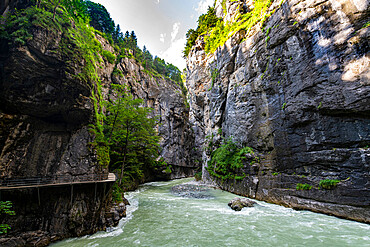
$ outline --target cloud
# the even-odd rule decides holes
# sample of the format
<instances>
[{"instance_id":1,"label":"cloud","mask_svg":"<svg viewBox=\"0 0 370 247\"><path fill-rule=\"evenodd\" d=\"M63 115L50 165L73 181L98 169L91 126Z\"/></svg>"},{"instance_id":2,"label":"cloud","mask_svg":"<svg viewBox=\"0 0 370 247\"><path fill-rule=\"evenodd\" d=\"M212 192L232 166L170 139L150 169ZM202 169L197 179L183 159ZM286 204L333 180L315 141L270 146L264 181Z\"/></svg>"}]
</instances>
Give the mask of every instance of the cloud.
<instances>
[{"instance_id":1,"label":"cloud","mask_svg":"<svg viewBox=\"0 0 370 247\"><path fill-rule=\"evenodd\" d=\"M182 58L182 50L183 52L185 46L186 40L185 36L172 42L171 43L170 47L165 51L161 53L160 52L160 57L164 59L166 62L174 64L176 66L181 70L185 68L186 64L185 59Z\"/></svg>"},{"instance_id":2,"label":"cloud","mask_svg":"<svg viewBox=\"0 0 370 247\"><path fill-rule=\"evenodd\" d=\"M160 36L160 40L163 44L165 41L165 39L167 35L166 33L161 33Z\"/></svg>"},{"instance_id":3,"label":"cloud","mask_svg":"<svg viewBox=\"0 0 370 247\"><path fill-rule=\"evenodd\" d=\"M213 6L214 2L214 0L201 0L199 3L197 8L194 9L199 13L197 14L203 14L207 12L208 8L208 6Z\"/></svg>"},{"instance_id":4,"label":"cloud","mask_svg":"<svg viewBox=\"0 0 370 247\"><path fill-rule=\"evenodd\" d=\"M173 31L171 33L171 42L175 42L173 41L175 40L177 35L179 31L180 26L180 22L176 22L178 23L174 23L173 27Z\"/></svg>"}]
</instances>

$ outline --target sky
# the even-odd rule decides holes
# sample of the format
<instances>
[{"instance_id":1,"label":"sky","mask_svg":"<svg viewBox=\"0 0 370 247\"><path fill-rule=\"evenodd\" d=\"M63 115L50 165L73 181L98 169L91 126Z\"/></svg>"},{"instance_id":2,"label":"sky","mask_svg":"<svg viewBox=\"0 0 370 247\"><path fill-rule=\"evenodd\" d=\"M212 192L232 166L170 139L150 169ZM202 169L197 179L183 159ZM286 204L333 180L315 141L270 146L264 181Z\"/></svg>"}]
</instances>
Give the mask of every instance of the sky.
<instances>
[{"instance_id":1,"label":"sky","mask_svg":"<svg viewBox=\"0 0 370 247\"><path fill-rule=\"evenodd\" d=\"M99 3L106 7L116 25L119 24L122 32L130 31L135 31L138 41L138 46L142 49L144 44L154 57L156 55L168 62L173 64L182 70L186 67L185 59L182 58L182 52L184 49L186 40L185 35L188 29L197 27L197 20L199 16L207 11L208 6L212 6L215 0L91 0L94 2Z\"/></svg>"}]
</instances>

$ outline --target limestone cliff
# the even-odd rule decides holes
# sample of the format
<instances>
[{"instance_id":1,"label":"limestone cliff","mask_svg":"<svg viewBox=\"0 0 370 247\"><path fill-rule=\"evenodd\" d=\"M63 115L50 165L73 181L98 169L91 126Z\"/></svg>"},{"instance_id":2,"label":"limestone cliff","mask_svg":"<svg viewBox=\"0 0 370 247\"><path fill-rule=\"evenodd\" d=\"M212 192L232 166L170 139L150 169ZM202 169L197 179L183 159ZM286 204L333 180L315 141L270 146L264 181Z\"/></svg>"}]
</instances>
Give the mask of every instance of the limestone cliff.
<instances>
[{"instance_id":1,"label":"limestone cliff","mask_svg":"<svg viewBox=\"0 0 370 247\"><path fill-rule=\"evenodd\" d=\"M102 77L103 89L103 93L108 100L110 85L112 83L129 85L131 91L134 96L144 100L145 105L154 109L154 115L158 116L159 120L157 128L161 139L160 143L161 149L161 157L163 157L168 165L172 166L169 178L179 178L193 175L198 166L194 163L193 151L192 147L194 142L194 137L188 121L189 109L186 103L186 99L181 90L180 86L170 80L157 75L152 75L140 64L134 60L136 59L124 57L115 67L118 73L114 73L114 65L105 65ZM106 40L104 44L104 49L113 51L113 49Z\"/></svg>"},{"instance_id":2,"label":"limestone cliff","mask_svg":"<svg viewBox=\"0 0 370 247\"><path fill-rule=\"evenodd\" d=\"M369 5L368 1L332 0L315 1L309 0L288 0L284 1L272 1L266 20L258 23L250 29L238 31L213 53L207 54L204 49L204 36L199 38L187 58L187 83L190 101L190 117L196 137L197 148L203 157L203 178L216 183L224 189L254 198L299 209L306 209L364 222L370 222L370 148L370 102ZM221 135L232 138L241 145L252 147L261 161L242 168L246 176L243 180L223 181L212 178L205 168L210 157L210 151L202 151L209 143L206 137L213 137L216 144L220 142ZM216 14L226 21L236 21L239 14L248 13L254 9L253 1L216 1ZM319 182L325 179L342 181L332 190L319 189ZM298 183L311 185L312 189L304 190L295 189Z\"/></svg>"},{"instance_id":3,"label":"limestone cliff","mask_svg":"<svg viewBox=\"0 0 370 247\"><path fill-rule=\"evenodd\" d=\"M99 151L94 143L95 138L90 126L96 122L96 109L103 108L99 101L109 98L110 84L115 83L128 83L133 94L144 99L147 105L156 108L154 113L160 116L158 131L161 135L162 156L172 167L172 172L169 177L176 178L194 174L190 149L193 138L188 126L188 111L180 87L170 80L149 75L134 59L124 58L116 65L111 63L103 55L98 55L96 67L99 84L86 75L86 68L89 61L82 56L83 51L78 45L78 28L72 20L66 18L67 22L55 27L38 25L29 27L31 38L27 38L26 42L15 45L0 39L0 180L18 178L67 176L72 179L90 175L108 174L108 169L99 162ZM120 217L116 211L112 211L111 192L112 183L102 184L90 184L34 189L11 190L1 191L1 200L12 201L16 215L0 219L13 227L8 234L0 239L0 245L19 246L29 245L42 246L62 238L90 234L118 223ZM11 11L12 7L24 8L28 6L29 1L6 1L5 6L1 5L1 10ZM116 53L107 40L95 33L93 38L106 51ZM115 68L120 71L119 75L113 73ZM101 89L101 96L96 92ZM69 30L74 32L71 36Z\"/></svg>"}]
</instances>

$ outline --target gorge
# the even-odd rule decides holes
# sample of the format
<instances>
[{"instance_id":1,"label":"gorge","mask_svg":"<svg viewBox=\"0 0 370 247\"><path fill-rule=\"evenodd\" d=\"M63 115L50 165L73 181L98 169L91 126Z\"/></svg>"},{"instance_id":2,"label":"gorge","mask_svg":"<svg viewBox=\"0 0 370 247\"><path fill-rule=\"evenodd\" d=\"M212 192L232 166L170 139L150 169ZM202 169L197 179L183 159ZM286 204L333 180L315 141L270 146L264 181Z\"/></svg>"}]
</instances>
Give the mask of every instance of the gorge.
<instances>
[{"instance_id":1,"label":"gorge","mask_svg":"<svg viewBox=\"0 0 370 247\"><path fill-rule=\"evenodd\" d=\"M199 22L198 32L193 30L193 39L188 37L187 62L185 87L181 82L150 68L147 60L138 58L136 49L118 47L113 38L83 22L70 5L71 12L65 4L54 8L45 2L43 11L34 4L39 1L23 0L8 0L1 3L0 11L3 16L16 13L11 26L2 20L0 48L0 181L23 178L66 176L73 178L117 172L110 169L107 144L98 139L99 122L105 110L104 102L114 101L116 96L112 91L113 85L128 85L133 98L142 98L145 106L154 109L152 115L157 116L156 130L161 138L157 166L144 166L140 179L134 180L126 189L135 189L140 183L188 177L201 174L203 182L242 196L299 210L308 210L364 223L370 223L370 68L369 38L370 4L365 0L237 0L217 0ZM2 201L12 201L16 216L2 215L1 222L12 226L7 235L1 235L0 246L44 246L61 239L91 234L117 225L123 214L112 201L115 191L113 182L46 188L28 188L12 190L0 190ZM203 23L208 31L201 32Z\"/></svg>"}]
</instances>

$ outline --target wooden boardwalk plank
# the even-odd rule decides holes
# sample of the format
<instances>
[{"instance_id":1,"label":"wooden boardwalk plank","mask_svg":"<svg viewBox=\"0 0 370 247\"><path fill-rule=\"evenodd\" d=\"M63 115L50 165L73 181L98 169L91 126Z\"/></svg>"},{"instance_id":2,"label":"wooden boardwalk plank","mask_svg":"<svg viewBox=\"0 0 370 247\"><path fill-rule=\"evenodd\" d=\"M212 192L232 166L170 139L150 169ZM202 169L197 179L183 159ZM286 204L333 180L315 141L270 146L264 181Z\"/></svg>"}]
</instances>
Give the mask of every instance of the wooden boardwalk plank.
<instances>
[{"instance_id":1,"label":"wooden boardwalk plank","mask_svg":"<svg viewBox=\"0 0 370 247\"><path fill-rule=\"evenodd\" d=\"M68 182L54 183L36 184L28 185L24 185L24 184L17 186L0 186L0 190L11 190L18 189L37 188L45 187L64 186L72 185L85 184L100 183L104 183L115 182L116 180L116 178L114 174L109 172L108 177L106 180L101 180L81 181ZM27 180L28 179L25 179L25 183Z\"/></svg>"}]
</instances>

